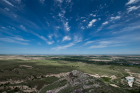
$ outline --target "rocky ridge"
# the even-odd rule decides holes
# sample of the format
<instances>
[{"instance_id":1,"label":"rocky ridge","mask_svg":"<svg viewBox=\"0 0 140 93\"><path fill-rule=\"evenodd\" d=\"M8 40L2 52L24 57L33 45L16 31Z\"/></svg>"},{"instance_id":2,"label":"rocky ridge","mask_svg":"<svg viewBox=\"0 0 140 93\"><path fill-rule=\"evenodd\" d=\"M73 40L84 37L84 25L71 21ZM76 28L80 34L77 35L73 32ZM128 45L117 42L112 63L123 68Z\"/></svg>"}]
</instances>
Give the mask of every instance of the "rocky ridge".
<instances>
[{"instance_id":1,"label":"rocky ridge","mask_svg":"<svg viewBox=\"0 0 140 93\"><path fill-rule=\"evenodd\" d=\"M66 76L62 79L52 84L46 86L40 91L37 93L128 93L130 92L126 92L126 91L116 87L114 87L108 84L106 84L93 76L90 76L89 74L81 72L81 71L74 70L71 72Z\"/></svg>"}]
</instances>

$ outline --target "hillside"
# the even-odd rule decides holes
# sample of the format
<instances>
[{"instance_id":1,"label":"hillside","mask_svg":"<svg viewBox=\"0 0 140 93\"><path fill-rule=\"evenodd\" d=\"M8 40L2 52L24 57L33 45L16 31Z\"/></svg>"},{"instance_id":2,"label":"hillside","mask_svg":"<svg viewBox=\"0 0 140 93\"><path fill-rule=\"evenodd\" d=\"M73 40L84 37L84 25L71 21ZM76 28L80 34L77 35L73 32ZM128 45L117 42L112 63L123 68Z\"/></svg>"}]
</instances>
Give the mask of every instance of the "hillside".
<instances>
[{"instance_id":1,"label":"hillside","mask_svg":"<svg viewBox=\"0 0 140 93\"><path fill-rule=\"evenodd\" d=\"M130 93L127 91L121 90L120 88L116 88L104 83L100 80L94 77L82 72L75 70L74 70L71 72L66 76L54 83L46 86L39 91L38 93Z\"/></svg>"}]
</instances>

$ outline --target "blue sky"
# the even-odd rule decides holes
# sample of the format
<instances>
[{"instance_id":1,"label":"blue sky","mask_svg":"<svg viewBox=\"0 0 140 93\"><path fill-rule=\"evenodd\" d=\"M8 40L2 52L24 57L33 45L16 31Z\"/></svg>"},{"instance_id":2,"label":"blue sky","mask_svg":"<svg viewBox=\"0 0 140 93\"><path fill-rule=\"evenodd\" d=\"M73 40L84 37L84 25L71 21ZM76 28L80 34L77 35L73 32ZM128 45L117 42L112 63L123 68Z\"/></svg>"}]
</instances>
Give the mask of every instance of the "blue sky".
<instances>
[{"instance_id":1,"label":"blue sky","mask_svg":"<svg viewBox=\"0 0 140 93\"><path fill-rule=\"evenodd\" d=\"M0 54L140 54L140 0L0 0Z\"/></svg>"}]
</instances>

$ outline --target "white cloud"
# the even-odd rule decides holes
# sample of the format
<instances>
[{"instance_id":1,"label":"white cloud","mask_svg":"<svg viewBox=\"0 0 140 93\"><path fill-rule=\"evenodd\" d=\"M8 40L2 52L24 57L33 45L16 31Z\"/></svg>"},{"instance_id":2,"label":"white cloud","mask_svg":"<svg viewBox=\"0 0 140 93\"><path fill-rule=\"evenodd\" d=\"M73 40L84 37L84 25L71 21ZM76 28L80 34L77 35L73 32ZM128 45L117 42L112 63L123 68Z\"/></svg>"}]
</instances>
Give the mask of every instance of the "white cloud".
<instances>
[{"instance_id":1,"label":"white cloud","mask_svg":"<svg viewBox=\"0 0 140 93\"><path fill-rule=\"evenodd\" d=\"M25 27L22 25L20 25L20 28L25 31L27 31Z\"/></svg>"},{"instance_id":2,"label":"white cloud","mask_svg":"<svg viewBox=\"0 0 140 93\"><path fill-rule=\"evenodd\" d=\"M93 20L89 22L88 27L92 27L93 23L94 23L98 20L94 19Z\"/></svg>"},{"instance_id":3,"label":"white cloud","mask_svg":"<svg viewBox=\"0 0 140 93\"><path fill-rule=\"evenodd\" d=\"M81 21L83 22L87 21L85 20Z\"/></svg>"},{"instance_id":4,"label":"white cloud","mask_svg":"<svg viewBox=\"0 0 140 93\"><path fill-rule=\"evenodd\" d=\"M82 37L80 37L76 35L75 34L74 39L75 43L81 42L82 41Z\"/></svg>"},{"instance_id":5,"label":"white cloud","mask_svg":"<svg viewBox=\"0 0 140 93\"><path fill-rule=\"evenodd\" d=\"M95 42L96 41L89 41L84 44L85 45Z\"/></svg>"},{"instance_id":6,"label":"white cloud","mask_svg":"<svg viewBox=\"0 0 140 93\"><path fill-rule=\"evenodd\" d=\"M30 45L28 43L22 42L24 41L28 41L30 40L25 40L21 38L13 37L7 37L5 38L0 38L0 41L8 42L21 44L24 45Z\"/></svg>"},{"instance_id":7,"label":"white cloud","mask_svg":"<svg viewBox=\"0 0 140 93\"><path fill-rule=\"evenodd\" d=\"M81 29L85 29L83 25L81 28Z\"/></svg>"},{"instance_id":8,"label":"white cloud","mask_svg":"<svg viewBox=\"0 0 140 93\"><path fill-rule=\"evenodd\" d=\"M59 13L58 16L63 17L63 14Z\"/></svg>"},{"instance_id":9,"label":"white cloud","mask_svg":"<svg viewBox=\"0 0 140 93\"><path fill-rule=\"evenodd\" d=\"M81 17L81 19L87 18L85 17Z\"/></svg>"},{"instance_id":10,"label":"white cloud","mask_svg":"<svg viewBox=\"0 0 140 93\"><path fill-rule=\"evenodd\" d=\"M108 21L107 21L102 24L104 25L108 24Z\"/></svg>"},{"instance_id":11,"label":"white cloud","mask_svg":"<svg viewBox=\"0 0 140 93\"><path fill-rule=\"evenodd\" d=\"M47 42L47 39L43 36L39 36L38 34L38 37Z\"/></svg>"},{"instance_id":12,"label":"white cloud","mask_svg":"<svg viewBox=\"0 0 140 93\"><path fill-rule=\"evenodd\" d=\"M56 29L60 29L60 27L58 26L56 26Z\"/></svg>"},{"instance_id":13,"label":"white cloud","mask_svg":"<svg viewBox=\"0 0 140 93\"><path fill-rule=\"evenodd\" d=\"M12 13L14 17L17 17L17 15Z\"/></svg>"},{"instance_id":14,"label":"white cloud","mask_svg":"<svg viewBox=\"0 0 140 93\"><path fill-rule=\"evenodd\" d=\"M101 18L98 18L98 20L101 20Z\"/></svg>"},{"instance_id":15,"label":"white cloud","mask_svg":"<svg viewBox=\"0 0 140 93\"><path fill-rule=\"evenodd\" d=\"M140 0L129 0L129 2L125 4L127 5L134 4L140 1Z\"/></svg>"},{"instance_id":16,"label":"white cloud","mask_svg":"<svg viewBox=\"0 0 140 93\"><path fill-rule=\"evenodd\" d=\"M78 36L75 35L74 38L74 42L70 43L66 45L53 48L52 49L56 50L65 49L74 45L77 43L81 42L82 40L82 38Z\"/></svg>"},{"instance_id":17,"label":"white cloud","mask_svg":"<svg viewBox=\"0 0 140 93\"><path fill-rule=\"evenodd\" d=\"M58 1L60 3L64 2L62 1L64 0L55 0Z\"/></svg>"},{"instance_id":18,"label":"white cloud","mask_svg":"<svg viewBox=\"0 0 140 93\"><path fill-rule=\"evenodd\" d=\"M68 36L63 37L63 40L61 41L68 41L72 39Z\"/></svg>"},{"instance_id":19,"label":"white cloud","mask_svg":"<svg viewBox=\"0 0 140 93\"><path fill-rule=\"evenodd\" d=\"M90 16L96 17L96 15L90 14Z\"/></svg>"},{"instance_id":20,"label":"white cloud","mask_svg":"<svg viewBox=\"0 0 140 93\"><path fill-rule=\"evenodd\" d=\"M89 47L90 48L103 48L109 46L109 44L113 43L109 41L100 41L98 45L94 45Z\"/></svg>"},{"instance_id":21,"label":"white cloud","mask_svg":"<svg viewBox=\"0 0 140 93\"><path fill-rule=\"evenodd\" d=\"M130 7L127 9L129 13L130 12L136 10L139 8L140 8L140 6L135 7L137 6L134 6Z\"/></svg>"},{"instance_id":22,"label":"white cloud","mask_svg":"<svg viewBox=\"0 0 140 93\"><path fill-rule=\"evenodd\" d=\"M38 0L43 4L44 4L45 0Z\"/></svg>"},{"instance_id":23,"label":"white cloud","mask_svg":"<svg viewBox=\"0 0 140 93\"><path fill-rule=\"evenodd\" d=\"M76 45L74 43L70 43L67 45L61 46L53 48L52 49L56 50L65 49L74 45Z\"/></svg>"},{"instance_id":24,"label":"white cloud","mask_svg":"<svg viewBox=\"0 0 140 93\"><path fill-rule=\"evenodd\" d=\"M15 6L10 2L7 0L3 0L4 2L13 7Z\"/></svg>"},{"instance_id":25,"label":"white cloud","mask_svg":"<svg viewBox=\"0 0 140 93\"><path fill-rule=\"evenodd\" d=\"M107 41L100 41L101 44L109 44L113 42Z\"/></svg>"},{"instance_id":26,"label":"white cloud","mask_svg":"<svg viewBox=\"0 0 140 93\"><path fill-rule=\"evenodd\" d=\"M66 0L66 2L71 2L71 0Z\"/></svg>"},{"instance_id":27,"label":"white cloud","mask_svg":"<svg viewBox=\"0 0 140 93\"><path fill-rule=\"evenodd\" d=\"M66 30L66 31L70 31L70 28L67 21L64 25Z\"/></svg>"},{"instance_id":28,"label":"white cloud","mask_svg":"<svg viewBox=\"0 0 140 93\"><path fill-rule=\"evenodd\" d=\"M13 26L12 29L16 30Z\"/></svg>"},{"instance_id":29,"label":"white cloud","mask_svg":"<svg viewBox=\"0 0 140 93\"><path fill-rule=\"evenodd\" d=\"M119 31L117 33L129 31L133 31L137 29L140 29L140 25L136 25L138 26L130 26L126 27Z\"/></svg>"},{"instance_id":30,"label":"white cloud","mask_svg":"<svg viewBox=\"0 0 140 93\"><path fill-rule=\"evenodd\" d=\"M51 33L48 37L50 39L52 39L52 35L53 36Z\"/></svg>"},{"instance_id":31,"label":"white cloud","mask_svg":"<svg viewBox=\"0 0 140 93\"><path fill-rule=\"evenodd\" d=\"M112 29L118 27L123 26L123 24L115 24L110 26L109 25L108 29Z\"/></svg>"},{"instance_id":32,"label":"white cloud","mask_svg":"<svg viewBox=\"0 0 140 93\"><path fill-rule=\"evenodd\" d=\"M89 48L99 48L112 47L123 46L130 47L128 46L133 44L131 43L135 43L138 44L140 40L139 33L132 33L130 34L125 34L114 37L101 39L102 40L95 40L95 41L92 46L89 46Z\"/></svg>"},{"instance_id":33,"label":"white cloud","mask_svg":"<svg viewBox=\"0 0 140 93\"><path fill-rule=\"evenodd\" d=\"M42 45L39 41L38 45Z\"/></svg>"},{"instance_id":34,"label":"white cloud","mask_svg":"<svg viewBox=\"0 0 140 93\"><path fill-rule=\"evenodd\" d=\"M6 28L4 27L0 27L4 29Z\"/></svg>"},{"instance_id":35,"label":"white cloud","mask_svg":"<svg viewBox=\"0 0 140 93\"><path fill-rule=\"evenodd\" d=\"M111 20L117 20L121 18L121 16L117 16L115 17L111 17Z\"/></svg>"},{"instance_id":36,"label":"white cloud","mask_svg":"<svg viewBox=\"0 0 140 93\"><path fill-rule=\"evenodd\" d=\"M90 16L93 16L93 14L90 14Z\"/></svg>"},{"instance_id":37,"label":"white cloud","mask_svg":"<svg viewBox=\"0 0 140 93\"><path fill-rule=\"evenodd\" d=\"M51 42L47 40L44 36L41 36L33 32L32 33L38 37L43 40L48 44L50 45L54 43L54 41Z\"/></svg>"},{"instance_id":38,"label":"white cloud","mask_svg":"<svg viewBox=\"0 0 140 93\"><path fill-rule=\"evenodd\" d=\"M63 14L63 15L67 12L65 10L61 10L61 11Z\"/></svg>"},{"instance_id":39,"label":"white cloud","mask_svg":"<svg viewBox=\"0 0 140 93\"><path fill-rule=\"evenodd\" d=\"M26 40L20 37L12 37L13 39L21 41L28 41L30 40Z\"/></svg>"},{"instance_id":40,"label":"white cloud","mask_svg":"<svg viewBox=\"0 0 140 93\"><path fill-rule=\"evenodd\" d=\"M16 41L10 38L0 38L1 41L10 42L14 42Z\"/></svg>"},{"instance_id":41,"label":"white cloud","mask_svg":"<svg viewBox=\"0 0 140 93\"><path fill-rule=\"evenodd\" d=\"M102 45L94 45L96 46L91 46L88 48L103 48L108 46Z\"/></svg>"},{"instance_id":42,"label":"white cloud","mask_svg":"<svg viewBox=\"0 0 140 93\"><path fill-rule=\"evenodd\" d=\"M9 8L5 8L5 10L9 11Z\"/></svg>"},{"instance_id":43,"label":"white cloud","mask_svg":"<svg viewBox=\"0 0 140 93\"><path fill-rule=\"evenodd\" d=\"M66 11L61 9L61 12L63 13L59 13L58 16L60 17L61 21L62 22L64 26L64 30L66 31L70 31L70 28L67 21L69 20L63 15L67 12Z\"/></svg>"},{"instance_id":44,"label":"white cloud","mask_svg":"<svg viewBox=\"0 0 140 93\"><path fill-rule=\"evenodd\" d=\"M15 0L19 3L21 3L21 0Z\"/></svg>"},{"instance_id":45,"label":"white cloud","mask_svg":"<svg viewBox=\"0 0 140 93\"><path fill-rule=\"evenodd\" d=\"M54 41L49 42L51 41L47 42L50 46L52 43L53 45Z\"/></svg>"}]
</instances>

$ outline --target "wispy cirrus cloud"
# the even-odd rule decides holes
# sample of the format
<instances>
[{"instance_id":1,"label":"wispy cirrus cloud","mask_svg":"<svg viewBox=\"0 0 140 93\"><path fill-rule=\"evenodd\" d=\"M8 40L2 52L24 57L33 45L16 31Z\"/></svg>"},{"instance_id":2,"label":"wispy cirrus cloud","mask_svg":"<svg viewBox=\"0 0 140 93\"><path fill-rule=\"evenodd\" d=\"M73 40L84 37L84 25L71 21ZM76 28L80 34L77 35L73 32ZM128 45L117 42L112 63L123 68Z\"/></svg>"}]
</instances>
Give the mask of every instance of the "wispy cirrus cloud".
<instances>
[{"instance_id":1,"label":"wispy cirrus cloud","mask_svg":"<svg viewBox=\"0 0 140 93\"><path fill-rule=\"evenodd\" d=\"M75 35L74 38L74 42L77 43L82 42L82 37Z\"/></svg>"},{"instance_id":2,"label":"wispy cirrus cloud","mask_svg":"<svg viewBox=\"0 0 140 93\"><path fill-rule=\"evenodd\" d=\"M3 8L8 11L11 9L7 8Z\"/></svg>"},{"instance_id":3,"label":"wispy cirrus cloud","mask_svg":"<svg viewBox=\"0 0 140 93\"><path fill-rule=\"evenodd\" d=\"M63 3L63 0L56 0L57 2L62 3Z\"/></svg>"},{"instance_id":4,"label":"wispy cirrus cloud","mask_svg":"<svg viewBox=\"0 0 140 93\"><path fill-rule=\"evenodd\" d=\"M14 0L17 1L19 3L21 3L21 0Z\"/></svg>"},{"instance_id":5,"label":"wispy cirrus cloud","mask_svg":"<svg viewBox=\"0 0 140 93\"><path fill-rule=\"evenodd\" d=\"M136 10L140 8L140 6L133 6L131 7L130 7L126 10L128 10L128 13L132 11Z\"/></svg>"},{"instance_id":6,"label":"wispy cirrus cloud","mask_svg":"<svg viewBox=\"0 0 140 93\"><path fill-rule=\"evenodd\" d=\"M7 0L3 0L4 2L13 7L15 6L10 2Z\"/></svg>"},{"instance_id":7,"label":"wispy cirrus cloud","mask_svg":"<svg viewBox=\"0 0 140 93\"><path fill-rule=\"evenodd\" d=\"M51 49L55 50L58 50L65 49L74 45L76 44L74 43L70 43L68 44L63 46L59 46Z\"/></svg>"},{"instance_id":8,"label":"wispy cirrus cloud","mask_svg":"<svg viewBox=\"0 0 140 93\"><path fill-rule=\"evenodd\" d=\"M113 20L117 20L121 18L121 16L115 16L117 17L112 17L109 19Z\"/></svg>"},{"instance_id":9,"label":"wispy cirrus cloud","mask_svg":"<svg viewBox=\"0 0 140 93\"><path fill-rule=\"evenodd\" d=\"M54 43L54 41L48 41L45 37L33 32L30 32L35 35L46 42L46 43L50 45Z\"/></svg>"},{"instance_id":10,"label":"wispy cirrus cloud","mask_svg":"<svg viewBox=\"0 0 140 93\"><path fill-rule=\"evenodd\" d=\"M112 40L102 40L98 41L100 40L95 41L94 45L93 45L87 48L91 49L94 48L99 48L112 47L121 46L126 45L124 43L119 41L115 38Z\"/></svg>"},{"instance_id":11,"label":"wispy cirrus cloud","mask_svg":"<svg viewBox=\"0 0 140 93\"><path fill-rule=\"evenodd\" d=\"M74 37L74 41L66 45L62 46L60 46L52 48L54 50L58 50L65 49L69 47L71 47L77 43L78 43L82 41L82 37L80 37L76 35Z\"/></svg>"},{"instance_id":12,"label":"wispy cirrus cloud","mask_svg":"<svg viewBox=\"0 0 140 93\"><path fill-rule=\"evenodd\" d=\"M5 38L0 38L0 41L8 42L21 44L24 45L30 45L26 42L24 41L28 41L30 40L26 40L20 37L3 37Z\"/></svg>"},{"instance_id":13,"label":"wispy cirrus cloud","mask_svg":"<svg viewBox=\"0 0 140 93\"><path fill-rule=\"evenodd\" d=\"M51 34L47 36L49 37L47 38L52 39L52 36L54 35Z\"/></svg>"},{"instance_id":14,"label":"wispy cirrus cloud","mask_svg":"<svg viewBox=\"0 0 140 93\"><path fill-rule=\"evenodd\" d=\"M140 26L138 25L134 26L131 26L125 27L122 29L118 31L114 32L113 33L113 34L117 34L120 33L133 31L138 30L140 30Z\"/></svg>"},{"instance_id":15,"label":"wispy cirrus cloud","mask_svg":"<svg viewBox=\"0 0 140 93\"><path fill-rule=\"evenodd\" d=\"M87 45L95 42L96 41L88 41L83 45Z\"/></svg>"},{"instance_id":16,"label":"wispy cirrus cloud","mask_svg":"<svg viewBox=\"0 0 140 93\"><path fill-rule=\"evenodd\" d=\"M71 2L71 0L66 0L66 2Z\"/></svg>"},{"instance_id":17,"label":"wispy cirrus cloud","mask_svg":"<svg viewBox=\"0 0 140 93\"><path fill-rule=\"evenodd\" d=\"M104 26L112 22L113 20L113 22L120 19L122 17L120 16L116 16L114 17L109 17L111 18L107 21L103 22L101 26L98 28L96 32L97 32L101 31Z\"/></svg>"},{"instance_id":18,"label":"wispy cirrus cloud","mask_svg":"<svg viewBox=\"0 0 140 93\"><path fill-rule=\"evenodd\" d=\"M44 4L45 0L39 0L40 2L40 3Z\"/></svg>"},{"instance_id":19,"label":"wispy cirrus cloud","mask_svg":"<svg viewBox=\"0 0 140 93\"><path fill-rule=\"evenodd\" d=\"M105 39L95 40L93 44L92 42L93 45L88 47L89 49L96 48L101 48L110 47L125 46L125 47L130 45L135 42L135 43L140 44L139 41L140 41L139 32L138 34L134 33L130 34L127 34L123 35L110 38L105 38L107 39L103 38ZM91 43L91 41L88 42Z\"/></svg>"},{"instance_id":20,"label":"wispy cirrus cloud","mask_svg":"<svg viewBox=\"0 0 140 93\"><path fill-rule=\"evenodd\" d=\"M82 25L81 29L85 29L84 25L83 27Z\"/></svg>"},{"instance_id":21,"label":"wispy cirrus cloud","mask_svg":"<svg viewBox=\"0 0 140 93\"><path fill-rule=\"evenodd\" d=\"M118 27L123 26L123 24L112 24L114 25L110 25L107 29L112 29Z\"/></svg>"},{"instance_id":22,"label":"wispy cirrus cloud","mask_svg":"<svg viewBox=\"0 0 140 93\"><path fill-rule=\"evenodd\" d=\"M98 45L94 45L89 47L90 48L102 48L106 47L113 42L107 41L100 41Z\"/></svg>"},{"instance_id":23,"label":"wispy cirrus cloud","mask_svg":"<svg viewBox=\"0 0 140 93\"><path fill-rule=\"evenodd\" d=\"M42 45L39 41L38 45Z\"/></svg>"},{"instance_id":24,"label":"wispy cirrus cloud","mask_svg":"<svg viewBox=\"0 0 140 93\"><path fill-rule=\"evenodd\" d=\"M27 32L26 28L22 25L20 25L20 27L22 30Z\"/></svg>"},{"instance_id":25,"label":"wispy cirrus cloud","mask_svg":"<svg viewBox=\"0 0 140 93\"><path fill-rule=\"evenodd\" d=\"M64 15L66 12L65 10L61 9L61 13L58 14L59 18L60 17L62 24L63 22L64 30L66 31L70 31L70 28L69 23L66 19Z\"/></svg>"},{"instance_id":26,"label":"wispy cirrus cloud","mask_svg":"<svg viewBox=\"0 0 140 93\"><path fill-rule=\"evenodd\" d=\"M54 41L48 41L47 43L50 45L54 43Z\"/></svg>"},{"instance_id":27,"label":"wispy cirrus cloud","mask_svg":"<svg viewBox=\"0 0 140 93\"><path fill-rule=\"evenodd\" d=\"M5 27L0 27L3 29L5 29Z\"/></svg>"},{"instance_id":28,"label":"wispy cirrus cloud","mask_svg":"<svg viewBox=\"0 0 140 93\"><path fill-rule=\"evenodd\" d=\"M10 37L16 40L23 41L28 41L30 40L26 40L20 37Z\"/></svg>"},{"instance_id":29,"label":"wispy cirrus cloud","mask_svg":"<svg viewBox=\"0 0 140 93\"><path fill-rule=\"evenodd\" d=\"M64 36L62 41L70 41L72 39L68 36Z\"/></svg>"},{"instance_id":30,"label":"wispy cirrus cloud","mask_svg":"<svg viewBox=\"0 0 140 93\"><path fill-rule=\"evenodd\" d=\"M125 4L127 5L134 4L140 1L140 0L128 0L130 1Z\"/></svg>"}]
</instances>

